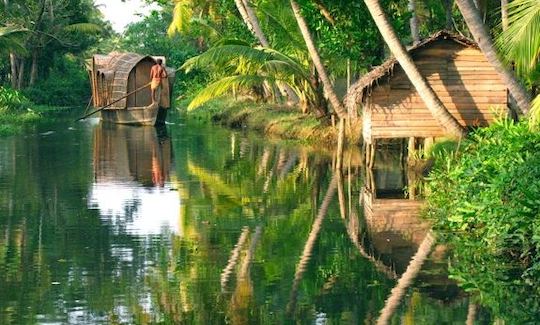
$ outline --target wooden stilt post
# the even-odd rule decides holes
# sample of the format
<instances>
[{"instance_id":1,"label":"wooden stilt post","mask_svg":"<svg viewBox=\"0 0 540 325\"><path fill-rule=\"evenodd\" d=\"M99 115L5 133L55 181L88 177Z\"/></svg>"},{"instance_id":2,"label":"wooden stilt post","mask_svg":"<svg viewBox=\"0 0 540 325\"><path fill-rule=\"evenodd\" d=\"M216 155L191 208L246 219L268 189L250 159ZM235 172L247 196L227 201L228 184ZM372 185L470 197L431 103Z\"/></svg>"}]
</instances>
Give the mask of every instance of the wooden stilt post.
<instances>
[{"instance_id":1,"label":"wooden stilt post","mask_svg":"<svg viewBox=\"0 0 540 325\"><path fill-rule=\"evenodd\" d=\"M412 158L416 149L415 147L416 141L415 137L410 137L408 141L408 157L409 163Z\"/></svg>"},{"instance_id":2,"label":"wooden stilt post","mask_svg":"<svg viewBox=\"0 0 540 325\"><path fill-rule=\"evenodd\" d=\"M338 142L337 149L337 158L336 167L337 171L342 169L343 161L343 150L344 144L345 138L344 140L345 134L345 119L341 118L339 122Z\"/></svg>"},{"instance_id":3,"label":"wooden stilt post","mask_svg":"<svg viewBox=\"0 0 540 325\"><path fill-rule=\"evenodd\" d=\"M434 143L434 137L428 137L424 139L424 153L426 153L430 150Z\"/></svg>"},{"instance_id":4,"label":"wooden stilt post","mask_svg":"<svg viewBox=\"0 0 540 325\"><path fill-rule=\"evenodd\" d=\"M373 168L375 159L376 149L376 141L377 140L373 139L371 145L370 143L369 162L368 167L371 168Z\"/></svg>"}]
</instances>

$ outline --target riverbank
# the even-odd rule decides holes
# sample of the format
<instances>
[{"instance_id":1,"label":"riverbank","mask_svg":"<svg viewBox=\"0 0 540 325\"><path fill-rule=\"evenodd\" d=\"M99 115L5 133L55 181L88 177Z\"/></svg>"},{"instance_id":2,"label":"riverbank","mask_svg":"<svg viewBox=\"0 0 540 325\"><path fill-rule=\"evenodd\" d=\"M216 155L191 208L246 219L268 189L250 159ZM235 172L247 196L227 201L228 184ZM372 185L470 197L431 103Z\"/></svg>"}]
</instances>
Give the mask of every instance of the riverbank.
<instances>
[{"instance_id":1,"label":"riverbank","mask_svg":"<svg viewBox=\"0 0 540 325\"><path fill-rule=\"evenodd\" d=\"M70 108L58 107L54 107L39 105L35 105L23 110L13 110L0 108L0 137L2 137L20 134L40 123L49 122L55 119Z\"/></svg>"},{"instance_id":2,"label":"riverbank","mask_svg":"<svg viewBox=\"0 0 540 325\"><path fill-rule=\"evenodd\" d=\"M338 130L337 126L333 126L329 119L319 119L312 115L304 114L289 106L256 102L248 100L216 100L187 113L188 118L202 122L212 122L236 129L245 129L252 130L267 136L287 140L293 140L308 144L316 144L331 145L337 143ZM349 144L359 144L361 139L361 120L347 127L346 137Z\"/></svg>"},{"instance_id":3,"label":"riverbank","mask_svg":"<svg viewBox=\"0 0 540 325\"><path fill-rule=\"evenodd\" d=\"M0 87L0 136L7 136L19 134L32 127L37 123L51 120L57 117L60 112L64 112L68 109L34 104L19 92Z\"/></svg>"},{"instance_id":4,"label":"riverbank","mask_svg":"<svg viewBox=\"0 0 540 325\"><path fill-rule=\"evenodd\" d=\"M526 120L519 123L505 120L476 131L461 143L457 151L442 152L435 158L435 165L429 176L426 186L427 198L426 215L432 220L441 240L450 246L452 253L448 263L451 276L459 282L462 288L480 300L481 304L490 308L495 316L513 323L528 323L540 318L540 289L535 285L540 277L540 203L540 135L537 130L532 130Z\"/></svg>"}]
</instances>

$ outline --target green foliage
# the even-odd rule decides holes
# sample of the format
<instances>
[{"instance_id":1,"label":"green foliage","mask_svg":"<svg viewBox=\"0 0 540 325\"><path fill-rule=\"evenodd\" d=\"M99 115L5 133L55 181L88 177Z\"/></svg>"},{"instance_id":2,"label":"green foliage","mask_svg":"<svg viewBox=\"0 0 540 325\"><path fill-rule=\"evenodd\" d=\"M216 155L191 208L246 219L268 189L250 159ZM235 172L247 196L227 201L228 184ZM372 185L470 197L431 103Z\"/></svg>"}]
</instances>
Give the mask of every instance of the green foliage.
<instances>
[{"instance_id":1,"label":"green foliage","mask_svg":"<svg viewBox=\"0 0 540 325\"><path fill-rule=\"evenodd\" d=\"M14 111L29 108L30 102L23 94L18 91L7 88L0 86L0 110L9 111Z\"/></svg>"},{"instance_id":2,"label":"green foliage","mask_svg":"<svg viewBox=\"0 0 540 325\"><path fill-rule=\"evenodd\" d=\"M25 54L28 52L22 43L20 39L22 35L28 32L26 29L10 26L6 27L0 27L0 55L4 55L11 51L20 54Z\"/></svg>"},{"instance_id":3,"label":"green foliage","mask_svg":"<svg viewBox=\"0 0 540 325\"><path fill-rule=\"evenodd\" d=\"M84 107L88 102L90 94L88 76L84 70L82 63L74 57L66 55L65 57L57 57L51 69L51 72L47 78L40 80L33 86L26 88L23 92L33 103L46 105L57 106Z\"/></svg>"},{"instance_id":4,"label":"green foliage","mask_svg":"<svg viewBox=\"0 0 540 325\"><path fill-rule=\"evenodd\" d=\"M25 126L37 121L42 117L40 113L30 108L32 104L21 92L0 86L0 136L6 136L16 134L22 132Z\"/></svg>"},{"instance_id":5,"label":"green foliage","mask_svg":"<svg viewBox=\"0 0 540 325\"><path fill-rule=\"evenodd\" d=\"M225 76L210 84L195 97L189 107L191 109L195 108L210 100L229 92L236 94L241 90L249 91L255 88L262 89L266 85L273 85L270 90L276 89L283 84L289 85L303 102L311 102L315 97L315 91L309 82L309 75L304 66L290 57L273 49L258 47L253 48L243 41L237 40L224 40L218 45L210 49L204 53L187 61L182 67L187 71L198 68L204 68L208 71L212 71L219 75Z\"/></svg>"},{"instance_id":6,"label":"green foliage","mask_svg":"<svg viewBox=\"0 0 540 325\"><path fill-rule=\"evenodd\" d=\"M84 57L88 55L87 51L101 41L111 30L110 23L104 22L99 10L91 0L53 0L49 1L35 0L11 0L5 2L0 15L0 26L8 26L10 33L9 37L3 37L0 29L0 54L17 73L12 75L9 69L0 69L0 82L6 83L9 77L14 88L23 89L48 78L51 74L55 74L54 68L58 67L57 61L67 55ZM7 50L13 53L12 62L7 60ZM82 65L78 69L85 71Z\"/></svg>"},{"instance_id":7,"label":"green foliage","mask_svg":"<svg viewBox=\"0 0 540 325\"><path fill-rule=\"evenodd\" d=\"M167 65L174 68L182 66L186 60L200 53L195 40L187 36L176 34L169 37L166 32L168 23L171 19L171 13L165 9L153 12L148 16L139 22L130 24L127 28L116 47L115 50L130 51L143 54L152 55L164 55L167 59ZM207 74L203 72L199 71L186 75L182 71L178 71L176 75L176 80L174 90L176 97L196 93L207 81Z\"/></svg>"},{"instance_id":8,"label":"green foliage","mask_svg":"<svg viewBox=\"0 0 540 325\"><path fill-rule=\"evenodd\" d=\"M508 29L501 34L497 42L505 59L509 62L514 63L518 74L525 77L529 77L533 72L537 71L540 60L540 2L536 0L515 0L508 5L509 23Z\"/></svg>"},{"instance_id":9,"label":"green foliage","mask_svg":"<svg viewBox=\"0 0 540 325\"><path fill-rule=\"evenodd\" d=\"M427 215L434 221L435 226L453 249L450 265L451 273L461 284L465 290L479 293L483 304L491 308L495 315L512 322L522 323L534 320L540 315L540 292L535 284L540 276L540 258L538 254L540 246L540 134L530 130L526 122L517 123L507 120L502 120L487 128L477 130L470 138L462 143L460 152L442 154L429 177Z\"/></svg>"}]
</instances>

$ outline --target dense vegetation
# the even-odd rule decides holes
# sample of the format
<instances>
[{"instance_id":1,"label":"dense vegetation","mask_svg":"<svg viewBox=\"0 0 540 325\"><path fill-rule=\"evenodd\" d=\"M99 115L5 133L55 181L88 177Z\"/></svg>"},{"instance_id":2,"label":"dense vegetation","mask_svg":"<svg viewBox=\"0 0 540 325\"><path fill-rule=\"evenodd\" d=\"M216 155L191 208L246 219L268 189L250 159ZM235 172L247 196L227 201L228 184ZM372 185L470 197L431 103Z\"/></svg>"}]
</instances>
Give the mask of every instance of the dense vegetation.
<instances>
[{"instance_id":1,"label":"dense vegetation","mask_svg":"<svg viewBox=\"0 0 540 325\"><path fill-rule=\"evenodd\" d=\"M267 113L282 129L303 126L293 120L304 114L312 114L302 122L310 128L334 114L343 115L342 99L347 90L347 83L368 71L391 54L365 3L380 4L400 42L408 45L419 37L410 31L416 28L422 37L442 28L453 29L468 36L475 32L466 21L463 5L473 2L468 0L445 1L433 0L330 1L246 0L229 1L187 0L178 1L146 0L161 7L140 22L131 24L123 35L114 34L91 0L12 0L0 2L0 134L14 133L42 116L34 104L61 106L85 106L89 96L84 60L92 54L116 50L165 55L170 66L184 68L177 79L177 97L190 100L190 109L202 106L210 100L225 96L254 100L259 107L250 110L250 104L238 107L230 123L240 123L249 111ZM533 286L540 274L538 214L540 165L538 126L540 111L540 96L532 102L532 113L517 123L504 120L488 128L477 131L461 142L457 151L440 154L427 186L429 215L454 251L450 260L453 276L468 290L481 293L480 298L500 316L524 321L540 312L538 292ZM517 77L525 86L528 95L535 95L539 85L540 65L540 3L536 0L515 0L507 7L501 8L498 0L483 0L476 11L481 23L497 40L497 49L505 64L515 64ZM211 114L219 115L214 106L208 106ZM506 22L501 18L506 10L510 18Z\"/></svg>"},{"instance_id":2,"label":"dense vegetation","mask_svg":"<svg viewBox=\"0 0 540 325\"><path fill-rule=\"evenodd\" d=\"M540 314L540 292L535 284L540 277L540 230L539 226L540 208L540 134L535 130L531 130L526 122L517 123L507 120L503 120L487 128L478 130L461 144L457 152L444 154L438 158L427 185L428 197L427 215L433 220L443 239L450 244L454 252L450 261L451 273L467 291L474 293L500 317L520 323L537 319Z\"/></svg>"}]
</instances>

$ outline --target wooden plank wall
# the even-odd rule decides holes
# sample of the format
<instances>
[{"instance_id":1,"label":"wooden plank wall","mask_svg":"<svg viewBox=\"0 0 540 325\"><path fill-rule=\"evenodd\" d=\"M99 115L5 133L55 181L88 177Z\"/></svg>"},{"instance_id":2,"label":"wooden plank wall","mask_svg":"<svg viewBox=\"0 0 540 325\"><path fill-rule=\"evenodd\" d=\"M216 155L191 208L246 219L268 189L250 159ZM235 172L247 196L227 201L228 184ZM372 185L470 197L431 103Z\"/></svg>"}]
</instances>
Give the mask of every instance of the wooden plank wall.
<instances>
[{"instance_id":1,"label":"wooden plank wall","mask_svg":"<svg viewBox=\"0 0 540 325\"><path fill-rule=\"evenodd\" d=\"M467 47L450 40L438 40L427 46L414 52L413 58L421 72L426 78L443 103L462 126L485 126L492 122L494 118L492 107L507 112L507 90L499 76L479 50ZM377 138L428 137L436 137L446 135L444 131L433 117L401 68L397 66L392 74L379 80L379 86L374 89L366 101L364 117L364 138L368 142Z\"/></svg>"}]
</instances>

